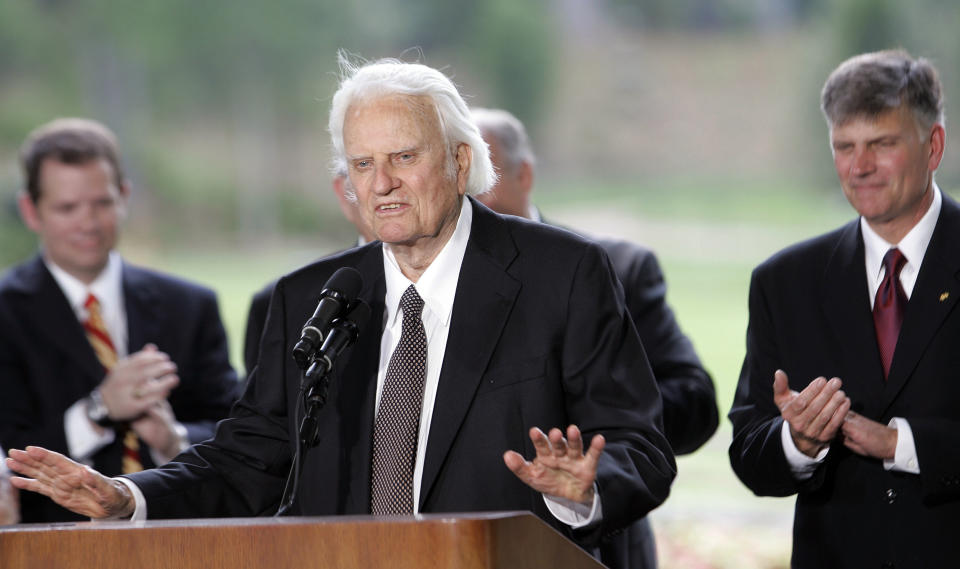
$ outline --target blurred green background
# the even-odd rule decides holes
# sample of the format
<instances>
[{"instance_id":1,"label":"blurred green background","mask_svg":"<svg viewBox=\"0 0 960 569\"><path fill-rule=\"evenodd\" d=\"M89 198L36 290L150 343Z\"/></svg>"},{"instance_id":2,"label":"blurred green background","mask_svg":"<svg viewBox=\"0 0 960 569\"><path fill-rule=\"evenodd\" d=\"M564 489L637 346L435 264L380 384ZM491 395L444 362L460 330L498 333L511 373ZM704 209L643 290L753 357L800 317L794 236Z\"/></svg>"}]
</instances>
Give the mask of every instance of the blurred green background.
<instances>
[{"instance_id":1,"label":"blurred green background","mask_svg":"<svg viewBox=\"0 0 960 569\"><path fill-rule=\"evenodd\" d=\"M830 229L853 216L837 189L817 95L828 72L843 59L861 51L899 46L934 60L947 89L947 117L958 115L952 94L960 92L960 6L949 0L618 0L352 0L143 0L132 4L103 0L12 0L0 5L0 269L26 258L36 245L18 218L14 198L20 184L16 149L30 129L57 116L86 116L104 121L118 133L135 193L120 249L128 260L183 275L217 289L237 369L250 294L285 271L350 244L354 237L329 190L327 110L337 79L336 50L341 47L366 58L399 57L440 68L453 78L471 105L509 108L527 124L538 156L536 202L547 217L584 231L627 238L652 246L660 255L669 283L669 299L716 381L722 415L729 407L744 351L747 287L751 268L784 245ZM755 498L735 480L725 459L730 426L726 423L706 448L679 461L680 473L669 502L653 514L664 567L785 567L788 559L792 500ZM955 197L960 163L950 142L937 181Z\"/></svg>"}]
</instances>

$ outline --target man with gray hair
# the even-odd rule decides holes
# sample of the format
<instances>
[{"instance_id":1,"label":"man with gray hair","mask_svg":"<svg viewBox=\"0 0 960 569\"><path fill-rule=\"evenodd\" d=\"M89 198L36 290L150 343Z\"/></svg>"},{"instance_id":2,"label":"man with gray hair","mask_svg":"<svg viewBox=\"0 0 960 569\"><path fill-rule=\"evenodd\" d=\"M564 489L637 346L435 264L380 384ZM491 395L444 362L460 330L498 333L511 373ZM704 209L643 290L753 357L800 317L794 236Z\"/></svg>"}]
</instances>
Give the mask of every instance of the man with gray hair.
<instances>
[{"instance_id":1,"label":"man with gray hair","mask_svg":"<svg viewBox=\"0 0 960 569\"><path fill-rule=\"evenodd\" d=\"M343 61L346 75L332 101L330 128L338 167L346 168L363 219L379 240L323 260L281 278L275 287L258 358L246 392L212 440L192 448L162 468L118 479L106 479L41 449L9 452L11 469L36 479L13 478L17 487L52 495L93 517L145 515L154 518L266 514L277 510L298 433L294 415L301 375L289 354L315 307L317 290L340 267L355 267L364 281L358 297L372 308L372 320L332 370L329 397L318 418L323 436L303 459L302 485L290 513L316 515L529 510L587 548L645 514L665 500L676 468L663 433L658 391L608 262L598 246L558 229L497 215L470 197L488 190L495 178L487 149L460 95L444 74L423 65L384 60L356 68Z\"/></svg>"},{"instance_id":2,"label":"man with gray hair","mask_svg":"<svg viewBox=\"0 0 960 569\"><path fill-rule=\"evenodd\" d=\"M689 454L701 446L715 433L719 420L713 381L701 364L692 344L680 328L666 300L666 284L655 255L648 249L627 241L614 239L595 239L597 243L605 250L624 289L626 303L649 360L662 397L665 434L676 454ZM535 158L525 127L512 113L501 109L473 108L473 116L490 148L491 158L499 174L498 183L490 190L477 198L495 211L541 221L538 209L532 204ZM631 526L628 530L601 544L601 560L610 567L653 568L657 566L655 541L649 522L645 517Z\"/></svg>"},{"instance_id":3,"label":"man with gray hair","mask_svg":"<svg viewBox=\"0 0 960 569\"><path fill-rule=\"evenodd\" d=\"M941 86L933 65L899 50L863 54L843 62L828 78L822 92L822 108L828 124L834 162L843 192L860 217L837 230L783 250L754 270L750 291L747 351L730 417L734 430L729 459L738 476L756 495L796 496L792 567L953 567L960 552L960 415L960 380L956 352L960 341L960 281L960 206L938 189L933 177L943 155L945 139Z\"/></svg>"}]
</instances>

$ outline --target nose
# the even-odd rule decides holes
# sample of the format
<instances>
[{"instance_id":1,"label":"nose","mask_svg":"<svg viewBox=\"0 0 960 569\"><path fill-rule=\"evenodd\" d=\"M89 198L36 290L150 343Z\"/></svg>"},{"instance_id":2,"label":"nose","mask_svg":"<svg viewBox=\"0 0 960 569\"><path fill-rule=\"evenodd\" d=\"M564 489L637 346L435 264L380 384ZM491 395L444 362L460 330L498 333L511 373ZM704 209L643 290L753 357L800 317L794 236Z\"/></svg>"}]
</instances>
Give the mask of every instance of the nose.
<instances>
[{"instance_id":1,"label":"nose","mask_svg":"<svg viewBox=\"0 0 960 569\"><path fill-rule=\"evenodd\" d=\"M374 174L373 187L374 192L379 195L386 195L398 186L398 180L395 175L394 166L388 161L384 161L383 163L376 165Z\"/></svg>"},{"instance_id":2,"label":"nose","mask_svg":"<svg viewBox=\"0 0 960 569\"><path fill-rule=\"evenodd\" d=\"M851 175L856 176L863 176L868 175L874 171L875 167L875 159L874 152L866 148L855 150L855 151L850 170Z\"/></svg>"}]
</instances>

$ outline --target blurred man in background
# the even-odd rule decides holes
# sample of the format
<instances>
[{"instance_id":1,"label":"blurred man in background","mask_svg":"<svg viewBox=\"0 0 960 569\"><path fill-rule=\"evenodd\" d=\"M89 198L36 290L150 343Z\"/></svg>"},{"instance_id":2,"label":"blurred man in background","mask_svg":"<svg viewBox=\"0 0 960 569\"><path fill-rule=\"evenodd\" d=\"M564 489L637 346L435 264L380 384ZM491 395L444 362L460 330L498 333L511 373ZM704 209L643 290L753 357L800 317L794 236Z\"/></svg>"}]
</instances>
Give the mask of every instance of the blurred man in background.
<instances>
[{"instance_id":1,"label":"blurred man in background","mask_svg":"<svg viewBox=\"0 0 960 569\"><path fill-rule=\"evenodd\" d=\"M253 296L248 313L244 343L244 362L247 375L251 372L257 361L260 341L266 320L271 294L277 281L271 281ZM362 246L377 239L361 218L356 201L348 190L349 180L345 171L337 171L332 179L331 184L338 201L339 206L345 218L356 228L357 237L354 246ZM317 296L322 291L316 290Z\"/></svg>"},{"instance_id":2,"label":"blurred man in background","mask_svg":"<svg viewBox=\"0 0 960 569\"><path fill-rule=\"evenodd\" d=\"M933 179L945 147L942 87L933 65L899 50L853 56L830 74L822 91L822 109L827 120L835 166L843 192L860 217L832 232L791 247L773 256L754 271L750 290L747 352L730 416L734 429L729 459L738 476L756 495L796 496L792 561L793 568L858 567L955 567L960 551L960 379L957 366L960 341L960 205L942 193Z\"/></svg>"},{"instance_id":3,"label":"blurred man in background","mask_svg":"<svg viewBox=\"0 0 960 569\"><path fill-rule=\"evenodd\" d=\"M125 263L114 249L130 191L122 170L115 137L104 125L86 119L58 119L34 130L20 149L25 188L17 200L24 223L39 236L41 254L10 270L0 281L0 444L9 449L40 444L113 476L166 462L190 445L212 436L215 421L227 415L237 389L236 376L228 361L226 338L214 293L206 288ZM21 499L22 521L33 522L80 519L43 496L27 493Z\"/></svg>"},{"instance_id":4,"label":"blurred man in background","mask_svg":"<svg viewBox=\"0 0 960 569\"><path fill-rule=\"evenodd\" d=\"M703 445L716 431L719 421L713 382L701 363L690 341L680 329L666 300L666 284L653 251L625 241L608 239L597 239L612 261L616 274L624 288L626 303L646 352L662 397L665 433L675 453L687 455ZM479 196L479 200L498 212L542 222L539 212L532 202L535 168L535 158L524 125L506 110L474 108L473 117L490 149L492 160L500 178L490 191ZM657 564L655 541L646 517L601 546L601 560L610 567L655 568Z\"/></svg>"}]
</instances>

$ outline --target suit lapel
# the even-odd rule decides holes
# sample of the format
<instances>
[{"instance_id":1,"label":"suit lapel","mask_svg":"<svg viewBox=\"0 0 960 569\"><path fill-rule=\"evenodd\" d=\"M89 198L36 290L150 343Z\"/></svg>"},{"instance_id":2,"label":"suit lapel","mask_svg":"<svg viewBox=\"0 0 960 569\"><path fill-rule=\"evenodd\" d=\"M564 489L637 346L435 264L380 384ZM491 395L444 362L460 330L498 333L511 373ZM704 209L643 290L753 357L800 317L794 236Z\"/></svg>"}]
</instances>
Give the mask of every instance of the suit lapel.
<instances>
[{"instance_id":1,"label":"suit lapel","mask_svg":"<svg viewBox=\"0 0 960 569\"><path fill-rule=\"evenodd\" d=\"M516 248L502 220L473 200L473 219L470 237L460 272L451 321L433 412L422 480L419 503L421 508L427 499L468 410L481 379L496 346L520 288L519 282L507 272L507 268L517 255Z\"/></svg>"},{"instance_id":2,"label":"suit lapel","mask_svg":"<svg viewBox=\"0 0 960 569\"><path fill-rule=\"evenodd\" d=\"M161 304L162 298L155 289L155 285L145 275L142 270L124 263L122 271L122 283L128 330L128 339L127 346L129 355L138 351L149 341L155 341L160 335L162 320L164 316ZM174 311L177 307L171 307Z\"/></svg>"},{"instance_id":3,"label":"suit lapel","mask_svg":"<svg viewBox=\"0 0 960 569\"><path fill-rule=\"evenodd\" d=\"M342 439L341 449L349 449L348 466L349 473L342 480L354 482L345 485L347 495L344 512L355 514L368 514L370 504L370 465L372 449L374 414L380 346L383 329L385 286L383 269L382 246L372 246L356 266L365 280L359 298L370 306L371 314L370 319L362 329L349 360L343 367L344 373L340 379L340 395L337 399L339 417L341 422L340 431Z\"/></svg>"},{"instance_id":4,"label":"suit lapel","mask_svg":"<svg viewBox=\"0 0 960 569\"><path fill-rule=\"evenodd\" d=\"M19 282L13 285L24 294L23 317L25 326L33 326L38 335L46 338L47 344L65 353L66 358L86 380L85 389L93 389L103 378L104 370L87 340L83 329L67 299L39 256L27 264Z\"/></svg>"},{"instance_id":5,"label":"suit lapel","mask_svg":"<svg viewBox=\"0 0 960 569\"><path fill-rule=\"evenodd\" d=\"M924 257L905 315L887 382L883 392L882 411L889 407L907 382L927 347L947 316L954 308L960 296L960 207L944 194L940 216Z\"/></svg>"},{"instance_id":6,"label":"suit lapel","mask_svg":"<svg viewBox=\"0 0 960 569\"><path fill-rule=\"evenodd\" d=\"M842 228L840 238L822 277L822 291L824 316L830 325L838 351L839 373L843 383L843 389L850 397L857 411L868 416L875 416L883 387L883 373L873 325L864 264L864 250L858 219Z\"/></svg>"}]
</instances>

